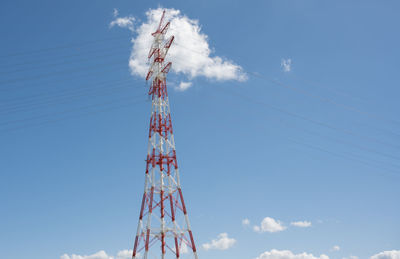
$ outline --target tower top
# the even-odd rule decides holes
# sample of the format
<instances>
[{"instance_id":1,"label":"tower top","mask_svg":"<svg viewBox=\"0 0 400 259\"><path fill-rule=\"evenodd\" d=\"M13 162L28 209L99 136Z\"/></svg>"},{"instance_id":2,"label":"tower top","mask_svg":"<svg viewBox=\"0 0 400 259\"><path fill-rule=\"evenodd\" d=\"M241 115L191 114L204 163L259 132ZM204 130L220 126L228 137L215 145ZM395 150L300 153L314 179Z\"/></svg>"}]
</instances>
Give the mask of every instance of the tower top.
<instances>
[{"instance_id":1,"label":"tower top","mask_svg":"<svg viewBox=\"0 0 400 259\"><path fill-rule=\"evenodd\" d=\"M169 20L164 26L163 24L165 17L166 10L164 10L158 26L156 31L151 34L155 37L149 52L148 57L152 61L148 72L146 76L146 81L154 76L153 81L165 79L166 75L169 71L173 63L169 62L164 66L164 61L170 47L174 39L174 36L172 36L165 41L165 35L170 25Z\"/></svg>"},{"instance_id":2,"label":"tower top","mask_svg":"<svg viewBox=\"0 0 400 259\"><path fill-rule=\"evenodd\" d=\"M156 31L153 33L151 34L156 37L156 36L160 34L165 35L169 27L170 24L169 20L163 27L162 25L164 21L166 11L164 9L160 21Z\"/></svg>"}]
</instances>

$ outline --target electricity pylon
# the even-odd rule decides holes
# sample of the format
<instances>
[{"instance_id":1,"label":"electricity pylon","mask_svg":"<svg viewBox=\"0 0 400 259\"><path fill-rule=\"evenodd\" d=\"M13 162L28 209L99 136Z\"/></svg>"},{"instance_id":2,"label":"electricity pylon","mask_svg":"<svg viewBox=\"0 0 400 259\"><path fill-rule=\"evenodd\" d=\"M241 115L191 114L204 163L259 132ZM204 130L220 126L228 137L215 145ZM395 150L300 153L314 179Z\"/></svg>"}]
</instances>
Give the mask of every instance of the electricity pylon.
<instances>
[{"instance_id":1,"label":"electricity pylon","mask_svg":"<svg viewBox=\"0 0 400 259\"><path fill-rule=\"evenodd\" d=\"M151 80L149 92L152 102L152 109L150 121L148 149L146 161L145 184L136 236L135 238L132 259L147 259L151 249L152 255L156 250L162 259L177 258L189 258L198 259L196 248L184 200L180 183L173 131L166 85L166 76L171 67L172 62L163 62L174 39L173 35L165 41L165 35L170 25L170 21L163 25L165 14L164 10L157 29L152 35L154 39L148 57L152 62L145 80Z\"/></svg>"}]
</instances>

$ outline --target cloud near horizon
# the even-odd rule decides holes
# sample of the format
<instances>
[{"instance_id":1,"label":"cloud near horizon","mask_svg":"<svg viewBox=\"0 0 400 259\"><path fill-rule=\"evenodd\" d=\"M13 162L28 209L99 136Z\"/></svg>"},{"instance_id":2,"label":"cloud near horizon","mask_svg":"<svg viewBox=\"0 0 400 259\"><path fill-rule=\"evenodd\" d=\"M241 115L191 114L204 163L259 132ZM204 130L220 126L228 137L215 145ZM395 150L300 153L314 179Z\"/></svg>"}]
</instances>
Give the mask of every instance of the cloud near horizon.
<instances>
[{"instance_id":1,"label":"cloud near horizon","mask_svg":"<svg viewBox=\"0 0 400 259\"><path fill-rule=\"evenodd\" d=\"M400 259L400 250L392 250L390 251L384 251L374 255L369 258L371 259Z\"/></svg>"},{"instance_id":2,"label":"cloud near horizon","mask_svg":"<svg viewBox=\"0 0 400 259\"><path fill-rule=\"evenodd\" d=\"M272 249L271 251L267 251L258 256L256 259L329 259L328 255L322 254L319 257L312 254L305 253L305 252L297 254L295 254L291 251L287 250L280 250Z\"/></svg>"},{"instance_id":3,"label":"cloud near horizon","mask_svg":"<svg viewBox=\"0 0 400 259\"><path fill-rule=\"evenodd\" d=\"M310 253L303 252L303 253L296 254L289 250L281 250L273 249L260 254L256 259L329 259L328 255L322 254L318 257ZM102 250L90 255L81 255L71 254L73 255L63 254L59 259L131 259L132 254L132 250L122 250L118 252L116 256L112 256L107 254L104 250ZM232 247L236 242L236 240L232 238L229 238L227 233L221 233L218 238L213 240L209 243L203 244L203 248L206 250L210 250L214 249L219 250L226 250ZM392 250L390 251L384 251L377 254L371 256L370 259L400 259L400 250ZM358 259L358 257L353 255L348 257L344 257L343 259ZM182 253L187 253L187 247L181 250Z\"/></svg>"},{"instance_id":4,"label":"cloud near horizon","mask_svg":"<svg viewBox=\"0 0 400 259\"><path fill-rule=\"evenodd\" d=\"M118 252L116 256L111 256L107 254L104 250L102 250L90 255L81 255L71 254L73 255L64 254L59 258L62 259L131 259L132 255L132 250L123 250Z\"/></svg>"},{"instance_id":5,"label":"cloud near horizon","mask_svg":"<svg viewBox=\"0 0 400 259\"><path fill-rule=\"evenodd\" d=\"M213 239L210 243L206 243L202 245L203 249L207 251L208 250L213 250L211 249L218 250L226 250L232 247L236 242L236 240L232 238L229 238L227 233L222 233L218 235L217 239Z\"/></svg>"}]
</instances>

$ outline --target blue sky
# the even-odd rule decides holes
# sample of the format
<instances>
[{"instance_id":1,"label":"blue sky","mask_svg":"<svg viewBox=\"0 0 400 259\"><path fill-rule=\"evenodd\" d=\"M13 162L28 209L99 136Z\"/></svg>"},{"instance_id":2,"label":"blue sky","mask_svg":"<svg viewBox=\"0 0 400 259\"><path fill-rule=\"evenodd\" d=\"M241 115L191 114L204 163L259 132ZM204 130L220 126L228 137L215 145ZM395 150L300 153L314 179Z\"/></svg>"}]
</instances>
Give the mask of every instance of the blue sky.
<instances>
[{"instance_id":1,"label":"blue sky","mask_svg":"<svg viewBox=\"0 0 400 259\"><path fill-rule=\"evenodd\" d=\"M0 12L0 68L0 147L0 228L1 258L55 259L65 254L90 255L102 250L112 257L124 249L132 249L143 188L150 106L143 77L132 74L128 63L132 48L131 39L137 37L137 29L147 21L146 12L161 6L179 11L189 19L198 20L202 35L206 35L211 55L241 68L235 72L247 74L246 81L234 76L222 80L205 74L170 73L168 83L175 137L184 193L200 258L226 258L253 259L273 250L312 254L319 259L323 253L330 258L368 258L383 251L400 250L400 187L400 134L398 72L400 59L398 26L400 22L398 1L169 1L45 1L2 1ZM203 249L202 245L218 239L221 232L237 242L225 250ZM119 17L135 17L133 31L115 26L110 28L115 7ZM271 225L266 223L263 233L260 223L268 216L280 225L282 231L269 232ZM170 48L196 50L189 39L182 39ZM297 227L290 224L299 221L312 222L310 227ZM175 88L182 82L190 82L191 86L183 91ZM250 224L242 225L243 219L248 219ZM283 67L290 59L290 67Z\"/></svg>"}]
</instances>

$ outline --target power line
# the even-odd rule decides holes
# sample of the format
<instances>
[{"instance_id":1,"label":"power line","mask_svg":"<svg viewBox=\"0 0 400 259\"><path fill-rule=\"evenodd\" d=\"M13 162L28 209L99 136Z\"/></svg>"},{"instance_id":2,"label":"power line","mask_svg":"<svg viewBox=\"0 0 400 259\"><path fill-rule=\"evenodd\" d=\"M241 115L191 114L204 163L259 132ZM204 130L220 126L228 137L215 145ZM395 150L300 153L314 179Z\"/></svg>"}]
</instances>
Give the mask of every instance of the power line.
<instances>
[{"instance_id":1,"label":"power line","mask_svg":"<svg viewBox=\"0 0 400 259\"><path fill-rule=\"evenodd\" d=\"M99 67L103 66L116 65L120 65L121 63L120 61L116 61L118 62L108 63L98 64L91 66L75 68L67 70L53 72L45 74L38 75L29 77L17 78L9 80L0 81L0 85L9 83L13 83L35 79L39 79L51 76L66 74L66 73L78 71L82 71L83 69L88 70L92 70Z\"/></svg>"},{"instance_id":2,"label":"power line","mask_svg":"<svg viewBox=\"0 0 400 259\"><path fill-rule=\"evenodd\" d=\"M29 127L42 125L53 122L59 121L65 119L65 117L59 117L59 115L67 114L91 109L91 108L102 107L118 102L125 100L132 101L131 97L125 97L115 100L101 103L77 108L73 109L65 110L60 112L38 116L34 118L31 118L31 120L36 119L46 119L46 117L51 116L57 116L58 118L53 119L51 118L44 121L37 121L40 123L27 123L10 128L8 128L0 129L0 132L5 133L17 130L29 128ZM141 99L134 103L138 103L143 102L145 100ZM75 115L67 117L70 118L77 117L76 113Z\"/></svg>"},{"instance_id":3,"label":"power line","mask_svg":"<svg viewBox=\"0 0 400 259\"><path fill-rule=\"evenodd\" d=\"M318 147L316 147L310 144L306 143L303 145L310 147L315 147L313 148L318 149L321 151L323 150L324 152L339 156L346 159L353 160L371 167L377 168L381 169L382 168L378 165L371 163L371 161L374 161L375 163L387 165L391 165L391 166L396 168L397 169L387 168L384 170L389 170L393 172L400 173L400 169L399 171L400 166L396 164L390 164L384 163L380 161L368 159L367 161L361 159L357 159L338 153ZM308 133L309 134L315 135L315 132L309 131L299 127L287 124L287 121L285 124L282 120L278 120L276 121L286 126L290 125L290 127L299 129ZM373 153L380 152L375 150L374 150L356 145L357 148ZM340 141L343 143L348 144L352 144L352 143L344 141ZM303 144L298 141L294 141L301 145ZM396 157L391 157L389 158L396 159L400 159ZM317 134L323 137L327 137L326 136L319 134ZM226 91L226 89L221 89L219 86L220 90ZM286 139L293 141L290 137ZM338 141L338 139L333 138L334 141ZM354 156L355 155L348 152L348 154L352 155ZM248 101L248 99L245 100Z\"/></svg>"},{"instance_id":4,"label":"power line","mask_svg":"<svg viewBox=\"0 0 400 259\"><path fill-rule=\"evenodd\" d=\"M195 51L196 53L201 54L202 54L202 53ZM279 82L273 82L276 83L281 83ZM187 49L191 50L188 48L187 48ZM179 44L178 43L178 45L179 45ZM186 48L186 47L185 46L185 48ZM193 51L193 50L192 49L192 51Z\"/></svg>"},{"instance_id":5,"label":"power line","mask_svg":"<svg viewBox=\"0 0 400 259\"><path fill-rule=\"evenodd\" d=\"M122 82L128 82L132 80L131 78L127 79L117 80L97 82L96 83L95 85L77 85L78 89L74 88L55 89L57 90L55 91L54 92L54 88L52 92L47 91L43 93L37 93L33 95L20 97L11 98L11 99L2 100L2 103L0 103L0 106L6 107L10 105L17 105L21 103L22 102L26 103L30 101L31 102L36 100L40 100L47 97L53 97L64 96L65 94L76 93L90 89L95 89L100 86L118 84Z\"/></svg>"},{"instance_id":6,"label":"power line","mask_svg":"<svg viewBox=\"0 0 400 259\"><path fill-rule=\"evenodd\" d=\"M0 132L5 133L13 132L19 130L25 129L37 126L47 125L48 124L66 120L67 119L72 119L81 116L94 114L101 113L113 110L132 106L132 100L129 100L127 104L122 105L101 110L89 112L72 116L59 118L53 119L51 119L34 124L30 124L16 127L3 130L0 130ZM134 101L133 105L144 102L143 101L143 100L135 102Z\"/></svg>"},{"instance_id":7,"label":"power line","mask_svg":"<svg viewBox=\"0 0 400 259\"><path fill-rule=\"evenodd\" d=\"M339 95L343 97L348 98L359 101L364 101L365 103L365 100L364 100L358 96L355 96L340 90L324 85L324 84L300 77L292 73L286 73L290 76L293 76L297 80L302 82L308 85L314 86L314 87L327 89L329 91L337 95Z\"/></svg>"},{"instance_id":8,"label":"power line","mask_svg":"<svg viewBox=\"0 0 400 259\"><path fill-rule=\"evenodd\" d=\"M308 91L294 87L289 86L282 83L276 80L269 79L261 75L256 75L257 76L279 85L296 91L308 96L319 99L319 100L333 104L365 115L375 115L377 114L368 113L361 111L354 107L335 102L334 100L316 95ZM40 67L35 68L45 68L51 66L67 64L74 62L82 61L92 59L97 57L91 57L91 58L69 61L70 62L55 63ZM87 94L79 94L74 96L60 96L63 98L75 97L80 96L84 96ZM376 152L376 151L364 147L358 146L364 150ZM53 103L59 101L59 99L54 100L47 100ZM303 119L307 118L296 114L292 114ZM111 55L109 53L108 55L98 56L99 57L106 57ZM32 120L38 119L38 117L27 119ZM45 115L43 116L39 116L39 118L45 117L50 115ZM398 159L397 157L393 156L387 156L393 158ZM19 72L26 71L22 69L17 71ZM82 107L82 109L86 109L91 107ZM55 119L49 121L57 121L60 119ZM195 52L202 55L204 54L197 52ZM285 113L290 114L286 110ZM380 153L382 156L386 154ZM45 105L46 103L40 103ZM311 121L315 123L317 121ZM62 70L58 73L63 72ZM64 71L67 72L72 72L70 71ZM99 106L104 105L103 103ZM63 114L64 112L58 113ZM278 107L274 107L275 109ZM321 125L323 124L317 123ZM78 55L73 55L76 56ZM252 73L251 74L255 75ZM39 75L42 76L44 75ZM108 90L110 89L105 89ZM23 120L18 120L21 121Z\"/></svg>"},{"instance_id":9,"label":"power line","mask_svg":"<svg viewBox=\"0 0 400 259\"><path fill-rule=\"evenodd\" d=\"M348 135L352 136L361 137L377 143L389 146L396 148L400 148L399 146L391 144L392 143L387 143L375 138L363 135L357 134L357 133L350 130L343 129L336 126L312 119L284 109L277 107L262 101L256 100L244 95L238 94L237 92L230 90L225 89L223 90L233 95L239 97L247 101L252 103L256 103L277 111L288 115L292 117L298 118L305 121L321 126L328 128L332 130L339 131Z\"/></svg>"},{"instance_id":10,"label":"power line","mask_svg":"<svg viewBox=\"0 0 400 259\"><path fill-rule=\"evenodd\" d=\"M267 80L275 84L295 91L304 95L312 97L320 100L321 101L335 105L346 109L357 113L362 114L371 118L387 121L399 124L400 123L399 121L384 117L378 114L369 112L363 111L353 106L340 103L339 103L335 101L330 98L323 97L309 91L288 85L280 82L275 79L271 79L264 76L258 73L250 72L246 72L249 74L253 76ZM189 48L178 43L174 43L177 45L202 56L206 55L205 54ZM392 131L386 130L384 130L391 133L392 134L399 136L400 134Z\"/></svg>"},{"instance_id":11,"label":"power line","mask_svg":"<svg viewBox=\"0 0 400 259\"><path fill-rule=\"evenodd\" d=\"M299 88L286 84L283 83L275 79L271 79L264 76L258 73L249 72L249 74L262 79L267 80L272 83L279 86L289 89L310 97L315 98L326 103L330 103L337 106L344 108L350 111L356 112L363 115L368 116L368 117L377 119L384 120L396 123L400 123L400 122L396 121L397 120L388 119L376 114L368 112L363 111L353 106L340 103L337 102L330 98L323 97L321 96L301 88Z\"/></svg>"},{"instance_id":12,"label":"power line","mask_svg":"<svg viewBox=\"0 0 400 259\"><path fill-rule=\"evenodd\" d=\"M124 83L119 85L117 84L112 87L107 86L100 89L95 89L95 92L81 93L73 95L67 95L56 98L53 97L48 99L41 102L33 103L29 103L26 105L17 106L10 109L5 109L0 111L0 113L7 114L7 115L20 112L27 111L31 111L43 107L53 107L53 104L64 104L78 99L78 101L80 97L93 97L105 95L110 95L118 93L118 91L131 88L133 87L129 84Z\"/></svg>"},{"instance_id":13,"label":"power line","mask_svg":"<svg viewBox=\"0 0 400 259\"><path fill-rule=\"evenodd\" d=\"M81 74L70 76L62 79L63 84L64 83L72 80L79 79L80 79L97 75L100 73L105 72L115 71L114 70L122 71L125 69L118 66L113 67L112 65L111 68L107 67L105 67L102 69L90 69L89 72ZM36 85L31 85L26 84L22 85L17 86L19 87L9 88L0 88L0 91L5 92L10 92L8 91L13 90L17 89L18 91L24 88L31 87L40 87L44 84ZM58 79L55 81L59 82L62 80ZM49 83L49 80L44 82ZM45 77L41 78L38 79L40 79L47 78Z\"/></svg>"},{"instance_id":14,"label":"power line","mask_svg":"<svg viewBox=\"0 0 400 259\"><path fill-rule=\"evenodd\" d=\"M38 64L50 62L57 60L62 60L71 58L80 57L87 55L95 54L100 53L109 53L109 52L119 48L122 46L115 46L111 47L89 51L73 50L75 51L72 53L64 55L50 56L44 56L48 58L43 59L39 59L36 57L32 59L25 60L19 63L15 63L11 64L4 63L0 64L0 65L5 67L6 68L23 67L27 65L36 64ZM62 53L56 53L59 54L64 54Z\"/></svg>"},{"instance_id":15,"label":"power line","mask_svg":"<svg viewBox=\"0 0 400 259\"><path fill-rule=\"evenodd\" d=\"M92 57L86 57L82 59L65 60L61 62L46 64L42 66L36 66L29 68L22 68L15 70L10 71L6 71L0 72L0 76L2 74L11 74L21 72L31 71L33 70L46 68L50 67L54 67L60 65L72 64L78 62L87 61L91 61L97 58L101 58L114 56L117 53L121 53L121 50L116 50L118 51L110 52L107 54L103 55L99 55ZM80 57L81 57L81 55L77 55Z\"/></svg>"},{"instance_id":16,"label":"power line","mask_svg":"<svg viewBox=\"0 0 400 259\"><path fill-rule=\"evenodd\" d=\"M332 155L346 159L355 161L364 165L374 168L378 169L382 169L381 167L367 161L361 160L356 158L343 155L344 154L334 152L320 147L296 140L290 139L288 137L288 140L300 145L303 146L320 151L331 154ZM384 168L384 170L387 170L392 172L396 174L390 174L390 176L394 176L399 177L399 175L400 171L398 171L388 168ZM387 176L388 176L388 174L384 172L378 172Z\"/></svg>"},{"instance_id":17,"label":"power line","mask_svg":"<svg viewBox=\"0 0 400 259\"><path fill-rule=\"evenodd\" d=\"M277 120L275 121L281 124L281 125L303 131L312 136L319 136L323 138L329 139L335 143L342 143L356 148L360 150L386 157L386 158L395 159L400 161L400 158L396 156L389 154L381 152L381 151L360 145L348 141L333 137L321 134L318 132L313 131L299 127L296 125L291 124L282 120ZM395 164L391 164L391 166L396 167L400 169L400 165Z\"/></svg>"},{"instance_id":18,"label":"power line","mask_svg":"<svg viewBox=\"0 0 400 259\"><path fill-rule=\"evenodd\" d=\"M110 41L123 38L126 39L126 36L118 36L120 37L105 38L80 42L68 43L70 44L60 45L55 47L51 47L33 50L28 51L16 52L5 55L0 56L0 58L5 58L19 56L36 54L46 52L62 49L66 49L87 45L94 43Z\"/></svg>"}]
</instances>

